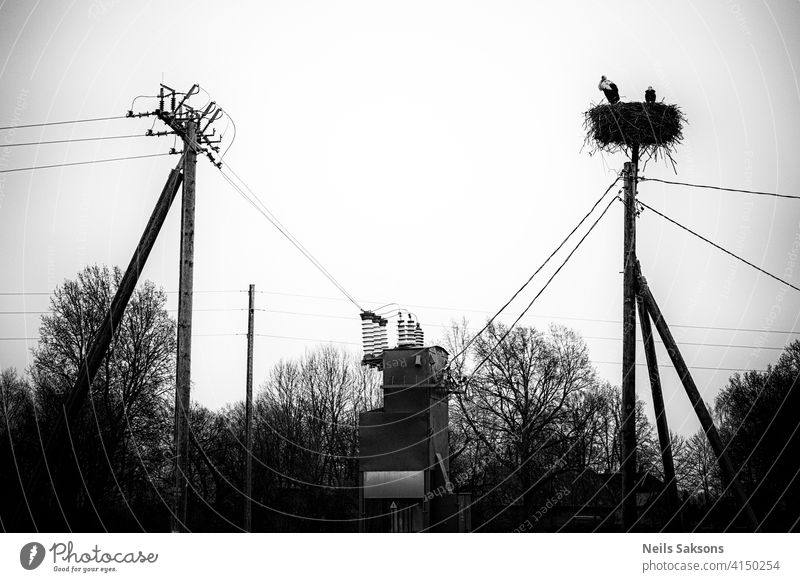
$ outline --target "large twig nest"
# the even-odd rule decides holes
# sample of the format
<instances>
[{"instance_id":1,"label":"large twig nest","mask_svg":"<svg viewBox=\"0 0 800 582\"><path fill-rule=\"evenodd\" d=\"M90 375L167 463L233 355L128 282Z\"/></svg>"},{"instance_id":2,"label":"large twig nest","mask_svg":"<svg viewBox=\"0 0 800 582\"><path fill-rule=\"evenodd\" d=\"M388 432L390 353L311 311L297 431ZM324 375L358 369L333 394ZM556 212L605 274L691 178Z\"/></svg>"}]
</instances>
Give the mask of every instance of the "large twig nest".
<instances>
[{"instance_id":1,"label":"large twig nest","mask_svg":"<svg viewBox=\"0 0 800 582\"><path fill-rule=\"evenodd\" d=\"M585 144L590 147L590 155L602 150L611 154L621 151L629 155L634 144L639 144L639 157L652 157L656 159L661 155L667 158L674 163L672 156L676 147L683 139L682 131L686 118L678 106L661 102L652 103L634 102L618 102L614 104L602 103L591 107L585 114L584 127L587 133Z\"/></svg>"}]
</instances>

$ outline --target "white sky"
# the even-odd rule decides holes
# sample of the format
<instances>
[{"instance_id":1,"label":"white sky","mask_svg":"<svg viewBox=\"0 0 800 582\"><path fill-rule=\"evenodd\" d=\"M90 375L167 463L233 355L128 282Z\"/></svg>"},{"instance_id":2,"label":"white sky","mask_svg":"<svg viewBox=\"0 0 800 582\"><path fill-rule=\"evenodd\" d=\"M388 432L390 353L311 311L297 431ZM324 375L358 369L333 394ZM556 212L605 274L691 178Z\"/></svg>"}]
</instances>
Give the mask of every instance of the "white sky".
<instances>
[{"instance_id":1,"label":"white sky","mask_svg":"<svg viewBox=\"0 0 800 582\"><path fill-rule=\"evenodd\" d=\"M601 73L616 81L625 100L640 100L648 84L683 109L690 121L677 156L677 178L665 164L648 164L646 176L800 195L800 94L796 69L800 53L799 2L487 2L269 1L222 5L218 2L127 3L97 0L66 2L5 2L0 5L0 126L124 114L134 96L155 94L159 81L183 90L198 81L235 119L239 133L226 161L365 307L394 301L418 313L431 340L450 319L465 315L474 326L505 301L549 253L604 190L624 161L621 156L590 157L583 148L582 112L603 96L596 88ZM90 262L126 265L175 157L0 175L0 292L48 292ZM257 312L256 333L360 343L358 312L202 159L198 167L195 291L243 290L255 282L260 308L342 318ZM638 255L657 299L670 324L799 331L800 295L646 212L639 221ZM800 266L790 253L800 234L800 204L796 201L644 183L640 199L799 286ZM526 323L542 326L556 320L578 329L587 339L600 375L619 384L621 359L621 325L595 321L621 317L621 205L616 205L537 303ZM195 337L192 369L195 399L213 408L244 397L245 337L220 335ZM143 139L0 149L0 169L167 151L172 140ZM144 132L153 120L120 120L0 133L0 143ZM686 361L698 367L762 368L777 358L778 350L684 346ZM171 291L177 289L179 219L177 200L143 275ZM796 335L674 328L678 341L780 347ZM688 434L698 426L674 372L661 368L671 429ZM259 384L275 360L297 356L316 342L257 337L255 372ZM195 334L246 332L246 311L194 313ZM37 336L39 315L0 315L0 338ZM0 340L0 366L27 367L34 341ZM195 308L246 308L245 293L197 293ZM47 310L47 296L0 296L0 311ZM696 369L694 378L710 402L731 372ZM646 367L637 373L637 392L649 402ZM512 320L539 288L536 284L509 310Z\"/></svg>"}]
</instances>

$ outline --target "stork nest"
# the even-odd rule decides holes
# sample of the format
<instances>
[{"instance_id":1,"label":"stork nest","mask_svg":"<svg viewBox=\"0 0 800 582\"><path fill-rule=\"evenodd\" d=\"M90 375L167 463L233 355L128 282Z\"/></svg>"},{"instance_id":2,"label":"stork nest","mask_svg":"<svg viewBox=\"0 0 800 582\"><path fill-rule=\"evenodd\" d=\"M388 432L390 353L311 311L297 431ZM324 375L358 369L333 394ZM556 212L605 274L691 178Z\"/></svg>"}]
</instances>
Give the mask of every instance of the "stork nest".
<instances>
[{"instance_id":1,"label":"stork nest","mask_svg":"<svg viewBox=\"0 0 800 582\"><path fill-rule=\"evenodd\" d=\"M639 144L639 158L652 158L657 160L661 156L667 158L674 165L673 155L676 147L683 139L682 129L687 120L678 106L659 102L654 103L632 102L618 102L614 104L603 103L594 105L584 113L584 127L587 133L585 143L590 149L590 156L600 151L611 153L623 152L630 157L633 144Z\"/></svg>"}]
</instances>

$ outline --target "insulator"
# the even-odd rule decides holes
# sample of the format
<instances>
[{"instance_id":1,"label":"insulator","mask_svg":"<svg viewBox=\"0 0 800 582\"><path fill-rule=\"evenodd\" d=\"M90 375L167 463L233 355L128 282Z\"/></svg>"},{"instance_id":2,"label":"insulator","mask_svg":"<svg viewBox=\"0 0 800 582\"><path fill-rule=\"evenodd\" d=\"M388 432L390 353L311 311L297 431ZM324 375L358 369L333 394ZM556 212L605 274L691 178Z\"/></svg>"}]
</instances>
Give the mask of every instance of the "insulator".
<instances>
[{"instance_id":1,"label":"insulator","mask_svg":"<svg viewBox=\"0 0 800 582\"><path fill-rule=\"evenodd\" d=\"M405 320L403 316L403 312L401 310L398 314L397 328L398 338L398 347L403 347L406 343L406 331Z\"/></svg>"},{"instance_id":2,"label":"insulator","mask_svg":"<svg viewBox=\"0 0 800 582\"><path fill-rule=\"evenodd\" d=\"M362 341L364 356L367 357L371 354L371 349L370 345L371 341L372 316L372 312L361 312L360 316L362 321Z\"/></svg>"},{"instance_id":3,"label":"insulator","mask_svg":"<svg viewBox=\"0 0 800 582\"><path fill-rule=\"evenodd\" d=\"M405 333L407 345L414 346L416 343L415 331L416 329L416 324L410 313L406 322L406 333Z\"/></svg>"},{"instance_id":4,"label":"insulator","mask_svg":"<svg viewBox=\"0 0 800 582\"><path fill-rule=\"evenodd\" d=\"M164 107L164 94L163 87L159 89L159 111L163 111Z\"/></svg>"},{"instance_id":5,"label":"insulator","mask_svg":"<svg viewBox=\"0 0 800 582\"><path fill-rule=\"evenodd\" d=\"M377 350L378 338L378 331L376 322L373 315L373 318L371 318L369 332L369 341L368 345L369 349L368 354L370 356L374 356Z\"/></svg>"},{"instance_id":6,"label":"insulator","mask_svg":"<svg viewBox=\"0 0 800 582\"><path fill-rule=\"evenodd\" d=\"M415 333L416 343L418 347L423 347L424 345L424 333L419 323L417 323Z\"/></svg>"},{"instance_id":7,"label":"insulator","mask_svg":"<svg viewBox=\"0 0 800 582\"><path fill-rule=\"evenodd\" d=\"M174 91L171 94L171 110L174 114L175 111L176 105L176 95Z\"/></svg>"},{"instance_id":8,"label":"insulator","mask_svg":"<svg viewBox=\"0 0 800 582\"><path fill-rule=\"evenodd\" d=\"M379 356L382 350L380 338L381 331L380 330L380 322L381 318L376 315L372 315L372 354L375 356Z\"/></svg>"},{"instance_id":9,"label":"insulator","mask_svg":"<svg viewBox=\"0 0 800 582\"><path fill-rule=\"evenodd\" d=\"M379 320L379 351L388 350L388 320L381 317Z\"/></svg>"}]
</instances>

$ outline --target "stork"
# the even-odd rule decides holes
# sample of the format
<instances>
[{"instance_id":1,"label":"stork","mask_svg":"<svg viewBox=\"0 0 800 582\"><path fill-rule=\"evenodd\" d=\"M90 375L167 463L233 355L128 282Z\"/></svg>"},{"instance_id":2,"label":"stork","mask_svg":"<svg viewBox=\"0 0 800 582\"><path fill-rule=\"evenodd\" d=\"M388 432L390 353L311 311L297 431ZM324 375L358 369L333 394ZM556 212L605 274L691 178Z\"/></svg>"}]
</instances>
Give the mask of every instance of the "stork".
<instances>
[{"instance_id":1,"label":"stork","mask_svg":"<svg viewBox=\"0 0 800 582\"><path fill-rule=\"evenodd\" d=\"M645 92L645 99L646 103L655 103L656 99L656 93L652 86L648 86L647 90Z\"/></svg>"},{"instance_id":2,"label":"stork","mask_svg":"<svg viewBox=\"0 0 800 582\"><path fill-rule=\"evenodd\" d=\"M604 75L602 75L598 88L599 90L603 91L604 94L609 103L613 104L619 102L620 98L619 93L617 86Z\"/></svg>"}]
</instances>

